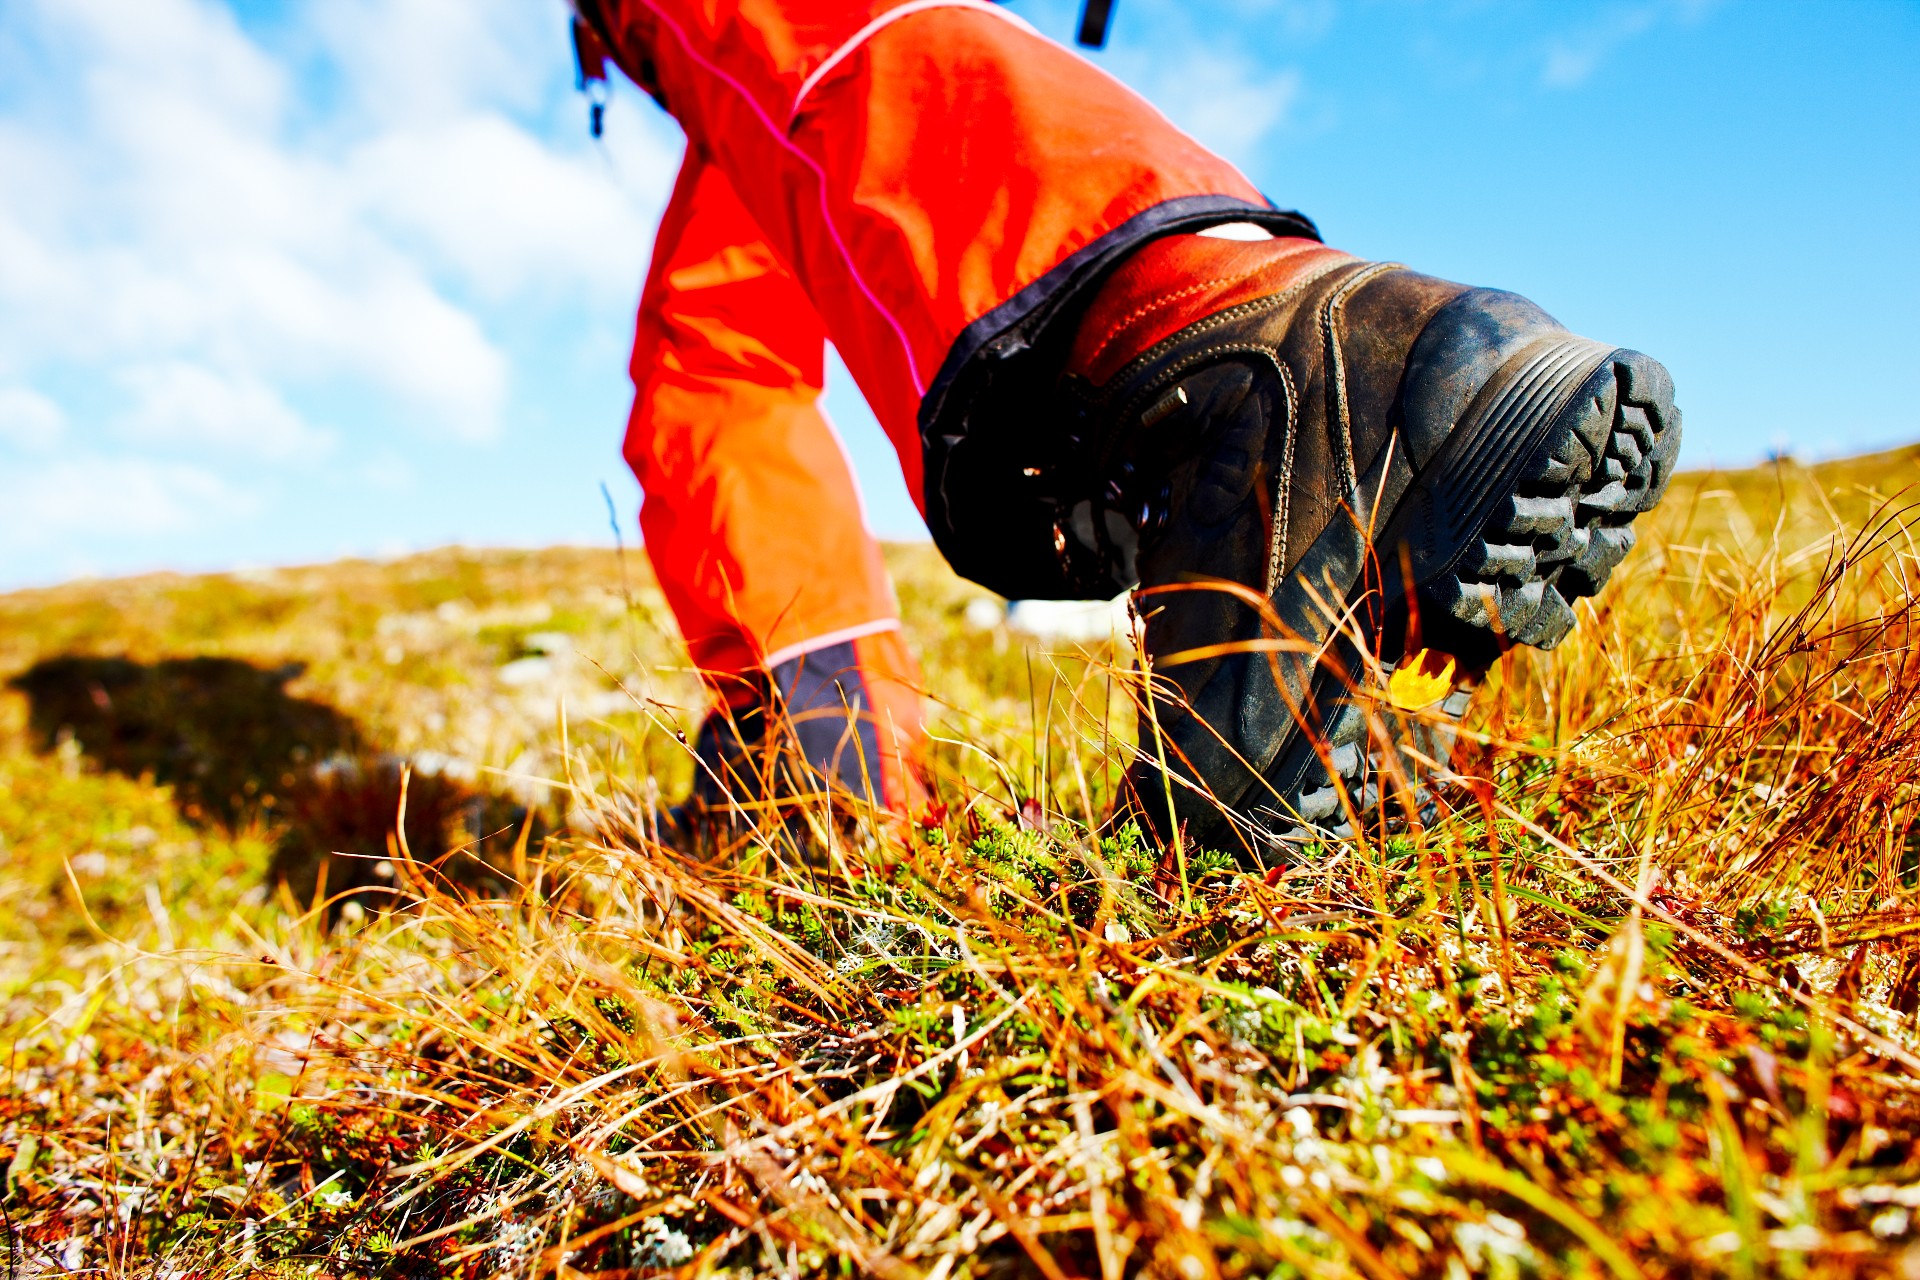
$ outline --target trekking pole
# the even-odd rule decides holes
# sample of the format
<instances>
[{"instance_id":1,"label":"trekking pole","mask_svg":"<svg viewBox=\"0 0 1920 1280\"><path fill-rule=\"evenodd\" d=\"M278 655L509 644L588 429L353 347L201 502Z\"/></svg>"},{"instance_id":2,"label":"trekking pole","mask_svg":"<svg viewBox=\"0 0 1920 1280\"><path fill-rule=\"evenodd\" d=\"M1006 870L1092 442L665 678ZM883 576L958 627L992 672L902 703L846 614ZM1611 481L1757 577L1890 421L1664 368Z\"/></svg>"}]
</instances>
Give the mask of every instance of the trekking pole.
<instances>
[{"instance_id":1,"label":"trekking pole","mask_svg":"<svg viewBox=\"0 0 1920 1280\"><path fill-rule=\"evenodd\" d=\"M1114 0L1084 0L1076 42L1085 47L1096 49L1104 47L1108 33Z\"/></svg>"},{"instance_id":2,"label":"trekking pole","mask_svg":"<svg viewBox=\"0 0 1920 1280\"><path fill-rule=\"evenodd\" d=\"M591 136L597 140L603 136L605 107L611 93L606 72L607 51L596 30L582 17L576 15L572 22L572 35L576 66L576 89L587 96L589 105L589 127Z\"/></svg>"}]
</instances>

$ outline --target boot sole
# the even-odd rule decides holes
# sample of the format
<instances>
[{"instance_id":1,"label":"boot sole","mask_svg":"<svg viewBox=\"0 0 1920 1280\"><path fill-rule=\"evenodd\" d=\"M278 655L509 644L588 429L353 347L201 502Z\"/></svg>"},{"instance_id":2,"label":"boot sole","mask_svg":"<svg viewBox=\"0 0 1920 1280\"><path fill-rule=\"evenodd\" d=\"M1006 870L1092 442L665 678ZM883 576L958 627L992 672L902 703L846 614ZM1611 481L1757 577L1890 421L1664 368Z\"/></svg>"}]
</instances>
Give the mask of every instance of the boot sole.
<instances>
[{"instance_id":1,"label":"boot sole","mask_svg":"<svg viewBox=\"0 0 1920 1280\"><path fill-rule=\"evenodd\" d=\"M1550 650L1575 626L1574 601L1597 594L1636 541L1632 522L1660 502L1670 478L1682 435L1670 377L1651 357L1560 334L1517 354L1484 386L1440 453L1410 487L1377 543L1381 562L1363 585L1387 612L1414 619L1421 645L1456 656L1463 671L1482 670L1514 643ZM1324 753L1303 733L1266 776L1280 798L1253 810L1282 844L1351 836L1398 784L1415 787L1400 808L1427 811L1432 774L1443 767L1472 693L1458 688L1426 720L1354 702L1338 676L1325 671L1315 678L1313 705L1333 708L1320 735ZM1391 559L1405 554L1416 588L1409 593ZM1375 742L1369 719L1381 725L1386 743Z\"/></svg>"}]
</instances>

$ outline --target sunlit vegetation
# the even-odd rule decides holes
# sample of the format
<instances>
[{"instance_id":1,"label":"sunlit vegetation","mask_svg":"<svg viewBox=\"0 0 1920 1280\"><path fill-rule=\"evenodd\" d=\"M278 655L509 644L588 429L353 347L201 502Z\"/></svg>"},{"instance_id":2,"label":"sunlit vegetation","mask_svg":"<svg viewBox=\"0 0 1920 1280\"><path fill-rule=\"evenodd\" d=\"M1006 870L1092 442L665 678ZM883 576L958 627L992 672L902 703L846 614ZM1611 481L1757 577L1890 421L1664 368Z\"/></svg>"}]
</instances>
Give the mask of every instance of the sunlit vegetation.
<instances>
[{"instance_id":1,"label":"sunlit vegetation","mask_svg":"<svg viewBox=\"0 0 1920 1280\"><path fill-rule=\"evenodd\" d=\"M1911 451L1843 463L1681 477L1608 592L1555 654L1516 653L1483 683L1436 813L1247 869L1215 849L1160 856L1108 812L1132 739L1129 655L1033 641L967 621L974 590L919 547L889 553L937 703L937 802L903 823L809 801L695 854L660 844L660 813L685 787L699 694L641 558L597 551L461 552L234 575L86 583L0 598L0 1148L8 1275L850 1275L964 1277L1907 1275L1920 1266L1920 687Z\"/></svg>"}]
</instances>

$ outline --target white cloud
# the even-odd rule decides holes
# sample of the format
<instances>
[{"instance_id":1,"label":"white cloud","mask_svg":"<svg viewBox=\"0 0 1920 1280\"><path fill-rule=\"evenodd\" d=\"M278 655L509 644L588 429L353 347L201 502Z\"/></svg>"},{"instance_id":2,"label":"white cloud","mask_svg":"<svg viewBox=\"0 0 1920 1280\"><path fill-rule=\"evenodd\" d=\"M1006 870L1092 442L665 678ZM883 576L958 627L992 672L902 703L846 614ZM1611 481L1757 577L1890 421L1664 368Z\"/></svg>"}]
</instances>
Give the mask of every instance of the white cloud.
<instances>
[{"instance_id":1,"label":"white cloud","mask_svg":"<svg viewBox=\"0 0 1920 1280\"><path fill-rule=\"evenodd\" d=\"M1266 71L1227 54L1200 51L1181 61L1180 76L1155 76L1151 96L1167 115L1200 142L1229 157L1248 155L1274 130L1284 125L1301 94L1302 79L1298 70Z\"/></svg>"},{"instance_id":2,"label":"white cloud","mask_svg":"<svg viewBox=\"0 0 1920 1280\"><path fill-rule=\"evenodd\" d=\"M513 116L538 109L564 68L564 10L551 0L309 0L286 13L283 53L261 46L214 0L25 0L0 7L0 39L47 51L0 124L0 376L31 376L43 366L173 369L130 378L123 422L137 435L227 447L230 425L250 413L270 428L255 453L280 458L310 457L313 434L296 409L307 396L361 395L427 434L476 443L499 435L515 376L498 330L544 299L632 297L671 167L658 130L630 130L628 181L589 148L555 149ZM180 381L186 367L226 382L222 392Z\"/></svg>"},{"instance_id":3,"label":"white cloud","mask_svg":"<svg viewBox=\"0 0 1920 1280\"><path fill-rule=\"evenodd\" d=\"M1650 2L1616 7L1604 11L1578 31L1554 39L1546 46L1541 72L1541 84L1548 88L1568 89L1582 86L1617 49L1667 21L1686 25L1699 22L1716 6L1720 0L1650 0Z\"/></svg>"},{"instance_id":4,"label":"white cloud","mask_svg":"<svg viewBox=\"0 0 1920 1280\"><path fill-rule=\"evenodd\" d=\"M316 37L340 72L341 84L351 109L385 129L399 122L435 122L464 115L475 102L491 102L524 110L537 104L549 79L542 67L567 57L565 12L557 2L530 4L523 0L326 0L311 5L306 15Z\"/></svg>"},{"instance_id":5,"label":"white cloud","mask_svg":"<svg viewBox=\"0 0 1920 1280\"><path fill-rule=\"evenodd\" d=\"M62 438L66 425L66 414L56 402L31 388L14 386L0 386L0 442L24 451L42 452L51 448Z\"/></svg>"},{"instance_id":6,"label":"white cloud","mask_svg":"<svg viewBox=\"0 0 1920 1280\"><path fill-rule=\"evenodd\" d=\"M1580 32L1558 38L1549 43L1541 73L1542 84L1550 88L1574 88L1585 83L1605 59L1617 48L1652 26L1658 14L1652 9L1644 7L1612 13Z\"/></svg>"},{"instance_id":7,"label":"white cloud","mask_svg":"<svg viewBox=\"0 0 1920 1280\"><path fill-rule=\"evenodd\" d=\"M173 533L248 514L257 507L256 499L237 491L206 468L137 458L88 454L0 472L0 542L17 549L57 545L77 535L109 538Z\"/></svg>"},{"instance_id":8,"label":"white cloud","mask_svg":"<svg viewBox=\"0 0 1920 1280\"><path fill-rule=\"evenodd\" d=\"M556 67L572 68L563 10L557 3L529 4L524 0L333 0L312 10L315 29L342 72L355 115L369 126L345 165L353 195L376 223L409 249L493 300L525 292L632 298L644 268L656 209L664 201L678 154L664 131L621 120L598 148L557 149L512 118L540 103ZM561 110L585 142L585 102L568 97Z\"/></svg>"},{"instance_id":9,"label":"white cloud","mask_svg":"<svg viewBox=\"0 0 1920 1280\"><path fill-rule=\"evenodd\" d=\"M311 426L270 387L253 377L228 375L186 361L172 361L130 366L119 377L133 403L116 425L123 438L146 445L209 445L224 454L277 460L315 457L327 450L331 437Z\"/></svg>"},{"instance_id":10,"label":"white cloud","mask_svg":"<svg viewBox=\"0 0 1920 1280\"><path fill-rule=\"evenodd\" d=\"M635 201L610 181L605 166L582 156L561 155L497 113L472 113L460 118L387 132L354 154L350 173L373 214L422 254L494 299L560 289L632 296L643 270L650 229L635 216ZM656 152L639 157L640 166L663 173L668 158Z\"/></svg>"},{"instance_id":11,"label":"white cloud","mask_svg":"<svg viewBox=\"0 0 1920 1280\"><path fill-rule=\"evenodd\" d=\"M1116 21L1129 24L1126 44L1097 61L1135 87L1179 127L1206 146L1233 161L1245 163L1271 134L1292 124L1303 97L1304 80L1297 68L1274 66L1219 36L1222 29L1257 24L1266 31L1284 32L1287 40L1303 41L1315 37L1331 20L1331 7L1316 0L1277 4L1261 0L1219 0L1230 12L1199 11L1183 5L1118 11Z\"/></svg>"},{"instance_id":12,"label":"white cloud","mask_svg":"<svg viewBox=\"0 0 1920 1280\"><path fill-rule=\"evenodd\" d=\"M242 32L230 11L220 6L181 0L146 0L135 6L120 0L25 0L24 7L35 10L43 33L62 44L66 52L88 58L87 75L90 80L113 81L197 100L252 117L276 115L288 100L284 74Z\"/></svg>"}]
</instances>

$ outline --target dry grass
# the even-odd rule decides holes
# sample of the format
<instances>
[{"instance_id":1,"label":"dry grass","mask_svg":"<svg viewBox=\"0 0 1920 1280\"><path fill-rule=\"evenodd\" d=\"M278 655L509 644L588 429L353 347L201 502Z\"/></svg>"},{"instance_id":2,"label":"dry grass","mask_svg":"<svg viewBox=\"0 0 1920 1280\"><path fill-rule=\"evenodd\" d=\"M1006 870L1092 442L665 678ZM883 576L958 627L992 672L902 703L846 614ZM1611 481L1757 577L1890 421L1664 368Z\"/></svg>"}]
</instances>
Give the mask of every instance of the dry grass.
<instances>
[{"instance_id":1,"label":"dry grass","mask_svg":"<svg viewBox=\"0 0 1920 1280\"><path fill-rule=\"evenodd\" d=\"M941 710L940 804L903 830L805 808L708 866L652 842L657 806L684 784L689 676L676 670L657 593L599 553L455 554L237 578L87 584L0 599L0 675L40 670L55 656L126 657L139 671L84 666L75 697L9 695L0 740L5 1064L0 1133L12 1274L628 1275L672 1266L689 1275L1058 1276L1904 1274L1920 1267L1920 913L1920 712L1911 519L1889 493L1920 477L1915 451L1826 468L1683 478L1599 608L1552 658L1518 653L1482 689L1447 811L1428 828L1345 844L1261 877L1190 850L1184 891L1104 817L1129 732L1123 674L1101 655L1055 657L961 623L969 591L916 548L894 562ZM318 706L356 769L315 788L313 761L245 745L175 660L194 655L277 672L249 695L311 736ZM304 840L365 853L295 886L286 850ZM439 816L393 829L404 756L411 800Z\"/></svg>"}]
</instances>

